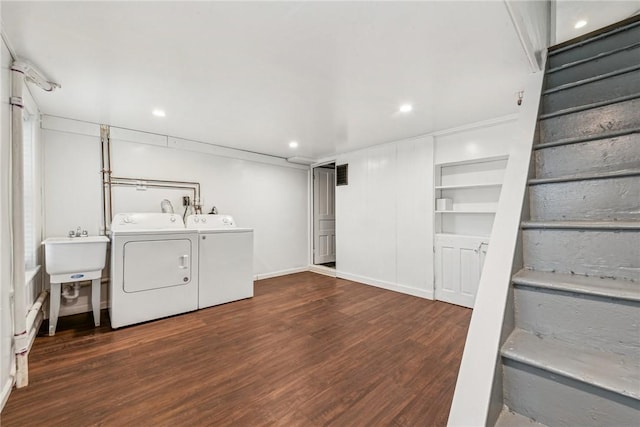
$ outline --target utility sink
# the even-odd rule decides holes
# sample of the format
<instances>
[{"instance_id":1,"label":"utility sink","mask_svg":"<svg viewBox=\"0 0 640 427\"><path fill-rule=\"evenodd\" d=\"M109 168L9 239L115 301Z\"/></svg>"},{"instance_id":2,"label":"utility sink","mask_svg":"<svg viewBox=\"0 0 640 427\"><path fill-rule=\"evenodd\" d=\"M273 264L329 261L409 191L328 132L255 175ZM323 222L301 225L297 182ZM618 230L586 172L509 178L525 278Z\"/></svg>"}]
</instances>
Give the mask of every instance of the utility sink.
<instances>
[{"instance_id":1,"label":"utility sink","mask_svg":"<svg viewBox=\"0 0 640 427\"><path fill-rule=\"evenodd\" d=\"M98 272L98 277L106 262L106 249L109 239L105 236L86 236L84 237L54 237L46 239L43 243L45 246L45 268L47 273L52 277L52 281L61 282L68 282L93 279L89 276L94 272Z\"/></svg>"},{"instance_id":2,"label":"utility sink","mask_svg":"<svg viewBox=\"0 0 640 427\"><path fill-rule=\"evenodd\" d=\"M74 287L77 291L75 298L79 295L79 282L91 280L91 299L94 322L95 326L100 326L101 273L106 263L106 249L109 239L105 236L93 236L81 235L77 237L55 237L46 239L43 243L45 247L45 268L50 277L50 289L49 336L55 335L60 306L61 284L65 283L74 282Z\"/></svg>"}]
</instances>

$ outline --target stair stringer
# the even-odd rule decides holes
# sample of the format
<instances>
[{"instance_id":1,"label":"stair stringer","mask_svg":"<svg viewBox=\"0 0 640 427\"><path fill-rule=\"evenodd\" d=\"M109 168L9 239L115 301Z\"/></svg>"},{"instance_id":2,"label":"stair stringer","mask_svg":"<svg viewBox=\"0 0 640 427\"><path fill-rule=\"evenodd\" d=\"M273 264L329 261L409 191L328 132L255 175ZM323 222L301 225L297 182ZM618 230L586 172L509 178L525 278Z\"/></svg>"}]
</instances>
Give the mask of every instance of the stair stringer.
<instances>
[{"instance_id":1,"label":"stair stringer","mask_svg":"<svg viewBox=\"0 0 640 427\"><path fill-rule=\"evenodd\" d=\"M523 212L528 212L528 181L533 175L533 146L538 138L538 121L544 78L544 71L529 75L525 86L523 102L517 124L518 134L510 153L492 233L491 247L487 255L479 285L448 421L448 426L494 425L503 407L503 397L500 349L515 326L513 318L513 292L510 279L523 265L521 224ZM545 70L546 54L541 67Z\"/></svg>"}]
</instances>

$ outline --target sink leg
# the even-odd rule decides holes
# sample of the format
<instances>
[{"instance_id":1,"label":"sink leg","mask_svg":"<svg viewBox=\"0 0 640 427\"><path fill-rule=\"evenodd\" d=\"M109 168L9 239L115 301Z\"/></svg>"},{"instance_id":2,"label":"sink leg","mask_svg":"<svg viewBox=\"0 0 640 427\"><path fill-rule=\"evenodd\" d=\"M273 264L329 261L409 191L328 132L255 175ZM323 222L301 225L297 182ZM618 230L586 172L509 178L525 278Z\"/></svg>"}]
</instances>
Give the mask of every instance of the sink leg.
<instances>
[{"instance_id":1,"label":"sink leg","mask_svg":"<svg viewBox=\"0 0 640 427\"><path fill-rule=\"evenodd\" d=\"M101 279L92 279L92 306L94 322L95 326L100 326L100 308L101 286Z\"/></svg>"},{"instance_id":2,"label":"sink leg","mask_svg":"<svg viewBox=\"0 0 640 427\"><path fill-rule=\"evenodd\" d=\"M50 283L50 299L49 322L49 336L55 335L56 327L59 314L61 293L61 283Z\"/></svg>"}]
</instances>

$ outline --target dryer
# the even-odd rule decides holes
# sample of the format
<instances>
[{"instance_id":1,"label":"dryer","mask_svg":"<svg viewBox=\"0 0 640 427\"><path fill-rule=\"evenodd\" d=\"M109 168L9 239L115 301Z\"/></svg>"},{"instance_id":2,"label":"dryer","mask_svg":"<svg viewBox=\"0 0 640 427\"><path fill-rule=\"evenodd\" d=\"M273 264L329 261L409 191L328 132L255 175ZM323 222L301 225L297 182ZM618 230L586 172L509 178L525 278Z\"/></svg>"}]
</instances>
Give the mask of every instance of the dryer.
<instances>
[{"instance_id":1,"label":"dryer","mask_svg":"<svg viewBox=\"0 0 640 427\"><path fill-rule=\"evenodd\" d=\"M228 215L198 214L187 217L186 227L193 230L197 230L199 234L199 285L198 308L204 308L238 300L253 297L254 293L253 280L253 229L237 227L232 217Z\"/></svg>"},{"instance_id":2,"label":"dryer","mask_svg":"<svg viewBox=\"0 0 640 427\"><path fill-rule=\"evenodd\" d=\"M180 215L165 213L122 213L114 216L111 226L111 277L109 291L109 311L112 327L116 328L182 313L197 310L198 306L198 233L194 230L187 230Z\"/></svg>"}]
</instances>

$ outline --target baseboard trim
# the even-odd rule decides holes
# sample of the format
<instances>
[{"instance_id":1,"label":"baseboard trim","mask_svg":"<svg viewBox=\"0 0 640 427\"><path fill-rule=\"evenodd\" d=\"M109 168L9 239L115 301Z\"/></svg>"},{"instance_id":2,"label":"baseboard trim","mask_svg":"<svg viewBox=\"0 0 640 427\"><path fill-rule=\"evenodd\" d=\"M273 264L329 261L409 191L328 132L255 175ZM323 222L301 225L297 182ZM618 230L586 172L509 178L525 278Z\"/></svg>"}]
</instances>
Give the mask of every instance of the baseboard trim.
<instances>
[{"instance_id":1,"label":"baseboard trim","mask_svg":"<svg viewBox=\"0 0 640 427\"><path fill-rule=\"evenodd\" d=\"M254 275L254 280L260 280L277 277L291 274L309 271L308 265L304 267L299 267L288 269L267 273L262 273Z\"/></svg>"},{"instance_id":2,"label":"baseboard trim","mask_svg":"<svg viewBox=\"0 0 640 427\"><path fill-rule=\"evenodd\" d=\"M310 265L308 271L319 274L325 275L331 277L336 277L336 272L335 268L331 268L319 265Z\"/></svg>"},{"instance_id":3,"label":"baseboard trim","mask_svg":"<svg viewBox=\"0 0 640 427\"><path fill-rule=\"evenodd\" d=\"M364 284L381 288L401 293L432 300L434 300L434 292L431 290L427 290L410 287L390 282L382 281L366 277L348 273L340 271L336 271L336 277L357 282Z\"/></svg>"},{"instance_id":4,"label":"baseboard trim","mask_svg":"<svg viewBox=\"0 0 640 427\"><path fill-rule=\"evenodd\" d=\"M14 384L15 378L12 376L11 378L7 380L2 388L0 396L0 412L3 410L6 403L8 399Z\"/></svg>"}]
</instances>

